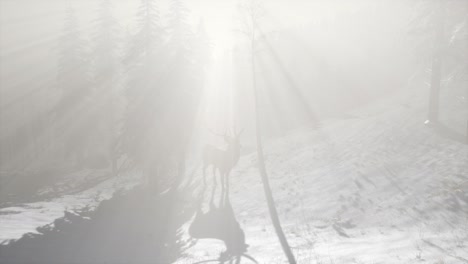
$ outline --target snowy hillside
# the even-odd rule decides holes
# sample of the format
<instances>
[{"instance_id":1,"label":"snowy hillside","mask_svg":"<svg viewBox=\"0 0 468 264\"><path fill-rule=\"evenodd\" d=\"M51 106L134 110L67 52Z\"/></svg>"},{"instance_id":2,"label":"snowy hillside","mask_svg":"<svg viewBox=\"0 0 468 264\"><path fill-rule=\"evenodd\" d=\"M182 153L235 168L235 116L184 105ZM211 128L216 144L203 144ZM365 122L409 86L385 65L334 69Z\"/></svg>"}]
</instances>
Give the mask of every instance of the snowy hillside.
<instances>
[{"instance_id":1,"label":"snowy hillside","mask_svg":"<svg viewBox=\"0 0 468 264\"><path fill-rule=\"evenodd\" d=\"M426 107L423 99L418 102L404 100L409 97L399 96L353 113L349 119L331 121L314 131L300 131L267 143L265 150L268 170L274 195L283 227L299 263L420 263L468 263L468 145L444 137L433 128L424 125ZM231 173L231 203L237 219L244 230L249 254L261 263L284 263L284 257L270 221L258 170L255 165L257 156L253 154L242 157L237 170ZM197 244L189 250L189 256L179 263L207 260L218 255L225 248L218 240L199 240Z\"/></svg>"}]
</instances>

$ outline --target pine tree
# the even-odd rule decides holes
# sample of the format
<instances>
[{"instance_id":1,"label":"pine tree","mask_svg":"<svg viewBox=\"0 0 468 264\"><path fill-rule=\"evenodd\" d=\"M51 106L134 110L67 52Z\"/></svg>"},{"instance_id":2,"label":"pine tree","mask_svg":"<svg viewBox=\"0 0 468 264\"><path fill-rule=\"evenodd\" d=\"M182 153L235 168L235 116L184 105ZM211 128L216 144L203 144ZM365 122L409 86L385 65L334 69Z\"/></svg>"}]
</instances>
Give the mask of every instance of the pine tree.
<instances>
[{"instance_id":1,"label":"pine tree","mask_svg":"<svg viewBox=\"0 0 468 264\"><path fill-rule=\"evenodd\" d=\"M451 75L459 75L460 69L463 71L464 62L459 61L460 55L465 53L465 49L454 48L457 41L453 41L458 28L463 28L463 22L466 18L466 12L462 2L455 0L435 0L433 1L420 1L416 2L416 15L411 24L411 33L418 36L422 39L421 46L417 48L420 57L424 61L428 61L430 72L430 82L427 124L433 124L437 125L440 122L439 117L440 108L439 104L441 91L444 79Z\"/></svg>"},{"instance_id":2,"label":"pine tree","mask_svg":"<svg viewBox=\"0 0 468 264\"><path fill-rule=\"evenodd\" d=\"M132 36L124 60L128 77L125 89L125 96L127 103L119 147L121 152L125 153L133 164L139 167L148 174L158 174L158 164L162 156L158 140L163 135L160 122L162 111L166 105L164 95L164 80L162 70L165 65L163 45L165 34L160 22L159 12L154 0L142 0L137 12L137 24L135 32ZM154 179L158 175L153 175L148 179Z\"/></svg>"},{"instance_id":3,"label":"pine tree","mask_svg":"<svg viewBox=\"0 0 468 264\"><path fill-rule=\"evenodd\" d=\"M88 147L86 134L83 131L87 124L87 117L84 113L86 106L86 101L90 94L90 89L88 72L89 68L89 63L86 57L85 45L78 27L78 21L74 10L70 5L66 12L66 16L62 34L60 37L58 51L59 55L57 81L60 94L58 101L53 110L55 121L55 139L63 141L63 150L66 157L73 157L76 164L82 166L85 153Z\"/></svg>"},{"instance_id":4,"label":"pine tree","mask_svg":"<svg viewBox=\"0 0 468 264\"><path fill-rule=\"evenodd\" d=\"M196 31L195 37L194 50L194 63L200 71L200 75L204 76L204 72L206 71L208 66L211 64L212 58L212 46L211 41L206 30L204 22L200 21Z\"/></svg>"},{"instance_id":5,"label":"pine tree","mask_svg":"<svg viewBox=\"0 0 468 264\"><path fill-rule=\"evenodd\" d=\"M115 174L117 169L117 156L115 152L115 148L117 133L117 117L118 111L117 104L119 100L119 93L118 89L120 84L118 83L119 69L119 43L118 34L119 26L117 21L112 14L113 7L110 0L101 0L98 11L97 28L94 37L95 45L93 53L94 62L93 65L94 74L93 78L95 90L93 91L97 106L96 113L97 117L94 131L98 132L95 138L97 144L102 143L107 151L111 164L112 173Z\"/></svg>"},{"instance_id":6,"label":"pine tree","mask_svg":"<svg viewBox=\"0 0 468 264\"><path fill-rule=\"evenodd\" d=\"M189 24L187 20L189 15L189 11L182 0L171 0L169 8L168 25L169 36L168 45L173 52L171 54L172 58L177 65L182 66L186 66L187 62L189 62L191 54L193 42L193 33Z\"/></svg>"},{"instance_id":7,"label":"pine tree","mask_svg":"<svg viewBox=\"0 0 468 264\"><path fill-rule=\"evenodd\" d=\"M448 48L454 61L453 66L448 74L449 76L449 82L454 84L462 88L459 92L459 96L465 104L466 109L468 110L468 1L463 2L457 2L461 5L455 7L461 14L449 30L448 35L449 35ZM465 141L468 145L468 115L467 119L465 135Z\"/></svg>"},{"instance_id":8,"label":"pine tree","mask_svg":"<svg viewBox=\"0 0 468 264\"><path fill-rule=\"evenodd\" d=\"M167 130L172 131L172 136L168 139L173 149L173 154L178 166L178 174L175 182L175 186L184 174L185 153L191 133L193 129L194 114L197 108L203 77L202 72L199 71L200 61L197 61L196 52L197 40L188 22L189 12L182 0L171 0L169 8L168 23L168 50L172 50L169 54L168 83L170 92L168 96L171 106L168 110L168 115L174 117L168 124Z\"/></svg>"},{"instance_id":9,"label":"pine tree","mask_svg":"<svg viewBox=\"0 0 468 264\"><path fill-rule=\"evenodd\" d=\"M161 52L161 48L165 35L165 33L161 24L159 10L154 0L141 0L136 16L137 23L136 32L132 37L129 48L126 55L125 62L130 65L135 64L150 63L150 61L155 59L156 53Z\"/></svg>"}]
</instances>

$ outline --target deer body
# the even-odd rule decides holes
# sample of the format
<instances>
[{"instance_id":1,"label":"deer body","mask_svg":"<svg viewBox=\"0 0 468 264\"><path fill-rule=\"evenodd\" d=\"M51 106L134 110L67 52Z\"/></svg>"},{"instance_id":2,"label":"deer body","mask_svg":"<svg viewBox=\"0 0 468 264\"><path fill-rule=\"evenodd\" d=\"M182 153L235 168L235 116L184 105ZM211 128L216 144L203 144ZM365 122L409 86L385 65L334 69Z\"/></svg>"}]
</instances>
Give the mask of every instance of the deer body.
<instances>
[{"instance_id":1,"label":"deer body","mask_svg":"<svg viewBox=\"0 0 468 264\"><path fill-rule=\"evenodd\" d=\"M225 134L224 139L227 144L227 148L224 150L211 145L206 145L203 152L203 167L204 183L206 187L206 169L211 166L212 167L214 184L212 191L211 200L212 205L213 203L213 198L217 183L216 178L216 172L218 171L220 176L221 184L221 202L224 198L229 199L229 174L232 169L237 163L240 157L240 150L241 146L239 140L240 132L232 137Z\"/></svg>"},{"instance_id":2,"label":"deer body","mask_svg":"<svg viewBox=\"0 0 468 264\"><path fill-rule=\"evenodd\" d=\"M237 163L239 159L240 155L240 149L232 149L222 150L210 145L206 145L204 151L203 156L204 170L211 165L215 169L219 171L223 175L228 174Z\"/></svg>"}]
</instances>

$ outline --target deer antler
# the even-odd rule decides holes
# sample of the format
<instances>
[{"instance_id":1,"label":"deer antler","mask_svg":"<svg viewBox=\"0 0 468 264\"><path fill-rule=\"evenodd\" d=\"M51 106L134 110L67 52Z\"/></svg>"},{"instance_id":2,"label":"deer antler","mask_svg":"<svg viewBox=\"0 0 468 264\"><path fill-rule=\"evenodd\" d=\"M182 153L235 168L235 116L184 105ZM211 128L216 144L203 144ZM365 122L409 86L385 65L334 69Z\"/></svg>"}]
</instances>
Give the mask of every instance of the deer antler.
<instances>
[{"instance_id":1,"label":"deer antler","mask_svg":"<svg viewBox=\"0 0 468 264\"><path fill-rule=\"evenodd\" d=\"M237 138L241 135L244 130L244 128L243 128L237 132L236 132L237 130L235 126L235 124L232 128L232 130L230 131L227 129L224 130L226 131L222 134L216 132L211 129L207 126L206 127L207 130L211 133L216 136L222 137L226 139L229 138L234 139L232 138Z\"/></svg>"},{"instance_id":2,"label":"deer antler","mask_svg":"<svg viewBox=\"0 0 468 264\"><path fill-rule=\"evenodd\" d=\"M236 137L236 138L240 136L244 130L244 128L243 128L240 130L239 131L237 130L235 124L232 129L232 137ZM236 132L237 131L239 132Z\"/></svg>"},{"instance_id":3,"label":"deer antler","mask_svg":"<svg viewBox=\"0 0 468 264\"><path fill-rule=\"evenodd\" d=\"M238 137L243 133L244 129L243 127L237 134L236 132L236 137Z\"/></svg>"},{"instance_id":4,"label":"deer antler","mask_svg":"<svg viewBox=\"0 0 468 264\"><path fill-rule=\"evenodd\" d=\"M227 133L227 132L226 130L224 134L222 134L215 132L208 127L206 127L208 131L212 133L212 134L220 137L224 137L228 136Z\"/></svg>"}]
</instances>

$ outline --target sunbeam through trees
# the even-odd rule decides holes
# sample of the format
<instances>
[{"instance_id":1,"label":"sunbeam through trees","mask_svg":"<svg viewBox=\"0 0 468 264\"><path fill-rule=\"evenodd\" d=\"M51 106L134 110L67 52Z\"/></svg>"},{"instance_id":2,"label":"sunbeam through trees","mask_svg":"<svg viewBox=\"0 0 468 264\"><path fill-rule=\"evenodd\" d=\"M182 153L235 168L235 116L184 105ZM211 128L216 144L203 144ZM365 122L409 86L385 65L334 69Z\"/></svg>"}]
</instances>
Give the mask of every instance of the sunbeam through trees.
<instances>
[{"instance_id":1,"label":"sunbeam through trees","mask_svg":"<svg viewBox=\"0 0 468 264\"><path fill-rule=\"evenodd\" d=\"M0 263L16 264L119 263L123 264L172 263L468 263L468 0L158 0L4 0L0 2Z\"/></svg>"}]
</instances>

